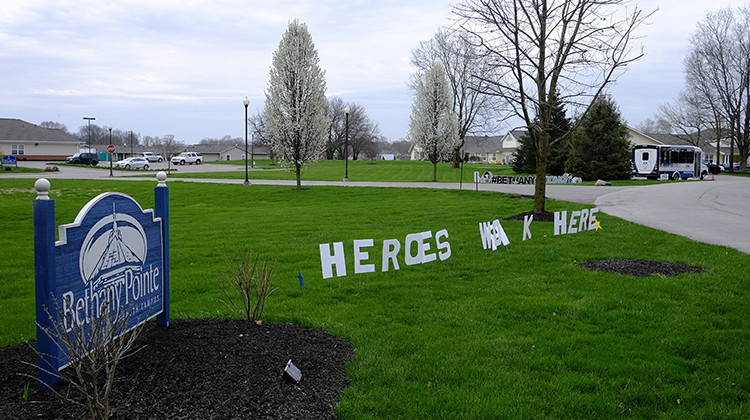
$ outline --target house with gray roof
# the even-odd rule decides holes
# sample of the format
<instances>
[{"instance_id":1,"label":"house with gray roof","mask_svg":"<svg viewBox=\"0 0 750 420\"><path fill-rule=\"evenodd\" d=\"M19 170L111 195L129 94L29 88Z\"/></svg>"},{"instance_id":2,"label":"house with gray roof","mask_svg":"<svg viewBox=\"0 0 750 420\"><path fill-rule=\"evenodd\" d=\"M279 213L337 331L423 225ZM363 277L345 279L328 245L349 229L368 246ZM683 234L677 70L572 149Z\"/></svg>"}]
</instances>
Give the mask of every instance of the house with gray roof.
<instances>
[{"instance_id":1,"label":"house with gray roof","mask_svg":"<svg viewBox=\"0 0 750 420\"><path fill-rule=\"evenodd\" d=\"M62 130L45 128L19 119L0 118L0 155L13 155L19 160L59 161L78 152L80 142L76 137Z\"/></svg>"}]
</instances>

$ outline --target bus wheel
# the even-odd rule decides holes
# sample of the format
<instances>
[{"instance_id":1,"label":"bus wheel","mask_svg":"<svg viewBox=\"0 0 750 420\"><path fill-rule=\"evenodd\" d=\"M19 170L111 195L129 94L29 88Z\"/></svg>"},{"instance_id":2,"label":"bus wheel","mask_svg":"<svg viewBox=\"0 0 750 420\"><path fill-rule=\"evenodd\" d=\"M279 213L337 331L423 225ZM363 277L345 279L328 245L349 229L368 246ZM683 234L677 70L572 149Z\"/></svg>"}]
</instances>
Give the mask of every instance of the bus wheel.
<instances>
[{"instance_id":1,"label":"bus wheel","mask_svg":"<svg viewBox=\"0 0 750 420\"><path fill-rule=\"evenodd\" d=\"M680 172L674 172L672 176L672 179L675 180L680 180L681 178L680 174L678 173Z\"/></svg>"}]
</instances>

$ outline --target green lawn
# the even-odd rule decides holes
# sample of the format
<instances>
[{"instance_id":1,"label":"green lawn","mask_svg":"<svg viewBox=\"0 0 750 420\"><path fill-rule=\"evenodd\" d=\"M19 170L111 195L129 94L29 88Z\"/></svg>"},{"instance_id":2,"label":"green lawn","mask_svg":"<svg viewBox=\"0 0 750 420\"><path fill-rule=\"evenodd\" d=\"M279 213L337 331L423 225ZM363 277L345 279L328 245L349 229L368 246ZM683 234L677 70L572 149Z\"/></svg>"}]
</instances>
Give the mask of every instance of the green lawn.
<instances>
[{"instance_id":1,"label":"green lawn","mask_svg":"<svg viewBox=\"0 0 750 420\"><path fill-rule=\"evenodd\" d=\"M426 161L368 161L357 160L348 162L348 174L351 182L431 182L433 178L433 165ZM438 163L437 168L437 182L447 182L473 184L475 171L481 174L489 170L493 175L518 175L507 165L472 163L463 164L463 168L452 168L451 163ZM345 161L337 160L321 160L307 166L302 172L302 185L307 181L341 181L347 172ZM248 179L295 180L294 172L286 170L275 160L256 160L256 166L248 168ZM173 177L188 178L233 179L245 179L245 170L226 172L209 172L172 174ZM610 181L614 186L631 185L642 185L669 181L635 180ZM210 163L225 164L244 167L245 161L219 161ZM588 181L581 185L593 185L595 181Z\"/></svg>"},{"instance_id":2,"label":"green lawn","mask_svg":"<svg viewBox=\"0 0 750 420\"><path fill-rule=\"evenodd\" d=\"M551 223L532 222L532 239L522 242L522 221L501 221L511 243L495 251L483 250L477 224L531 210L531 201L489 192L418 189L314 187L299 191L286 187L198 184L170 181L172 317L226 317L230 314L219 300L224 244L233 249L243 246L277 261L277 289L266 304L264 319L271 322L290 322L326 331L354 342L357 357L348 366L349 385L337 409L341 419L384 418L618 418L747 418L750 413L750 317L748 287L750 256L731 249L698 243L599 213L602 230L554 237ZM33 243L32 209L33 180L0 179L0 346L34 338ZM153 208L153 181L119 183L100 180L52 180L57 224L71 223L85 202L104 191L120 191L137 198L144 208ZM588 271L577 266L578 261L608 258L639 258L686 263L704 268L704 273L641 278ZM406 236L415 232L448 230L451 257L420 265L406 265L403 253ZM323 279L318 244L344 242L348 276ZM353 241L357 239L374 239L367 263L376 264L374 273L354 274ZM381 245L385 239L398 239L403 247L398 260L401 269L382 272ZM580 210L583 205L547 200L547 210ZM307 290L299 289L298 270L302 272ZM430 251L439 251L433 239Z\"/></svg>"}]
</instances>

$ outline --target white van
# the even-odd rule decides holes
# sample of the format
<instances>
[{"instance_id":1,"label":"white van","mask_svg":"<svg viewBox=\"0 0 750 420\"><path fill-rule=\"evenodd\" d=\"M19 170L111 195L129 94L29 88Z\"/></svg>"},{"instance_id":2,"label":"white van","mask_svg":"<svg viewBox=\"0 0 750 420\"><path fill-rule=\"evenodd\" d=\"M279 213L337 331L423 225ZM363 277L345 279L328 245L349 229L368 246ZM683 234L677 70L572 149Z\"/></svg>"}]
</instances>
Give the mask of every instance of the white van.
<instances>
[{"instance_id":1,"label":"white van","mask_svg":"<svg viewBox=\"0 0 750 420\"><path fill-rule=\"evenodd\" d=\"M698 178L702 179L709 174L708 168L702 161L702 151L699 147L679 145L639 145L633 147L632 156L632 175L656 179L671 179L676 180L690 178Z\"/></svg>"}]
</instances>

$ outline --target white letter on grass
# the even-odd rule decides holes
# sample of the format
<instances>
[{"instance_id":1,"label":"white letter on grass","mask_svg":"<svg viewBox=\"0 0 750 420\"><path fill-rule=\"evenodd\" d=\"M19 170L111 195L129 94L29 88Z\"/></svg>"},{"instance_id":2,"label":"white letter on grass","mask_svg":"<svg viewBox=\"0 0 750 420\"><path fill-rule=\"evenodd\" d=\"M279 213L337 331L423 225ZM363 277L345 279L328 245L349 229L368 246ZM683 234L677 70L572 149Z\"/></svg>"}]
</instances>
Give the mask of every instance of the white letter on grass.
<instances>
[{"instance_id":1,"label":"white letter on grass","mask_svg":"<svg viewBox=\"0 0 750 420\"><path fill-rule=\"evenodd\" d=\"M324 279L333 277L333 266L336 265L336 276L346 276L346 266L343 246L343 242L337 242L333 244L334 246L334 254L331 256L330 248L330 244L320 244L319 246L323 278Z\"/></svg>"},{"instance_id":2,"label":"white letter on grass","mask_svg":"<svg viewBox=\"0 0 750 420\"><path fill-rule=\"evenodd\" d=\"M353 240L354 256L354 270L355 274L375 272L375 264L361 264L362 261L366 261L369 257L369 253L366 251L361 251L361 248L366 247L373 247L373 239L364 239L360 240Z\"/></svg>"}]
</instances>

